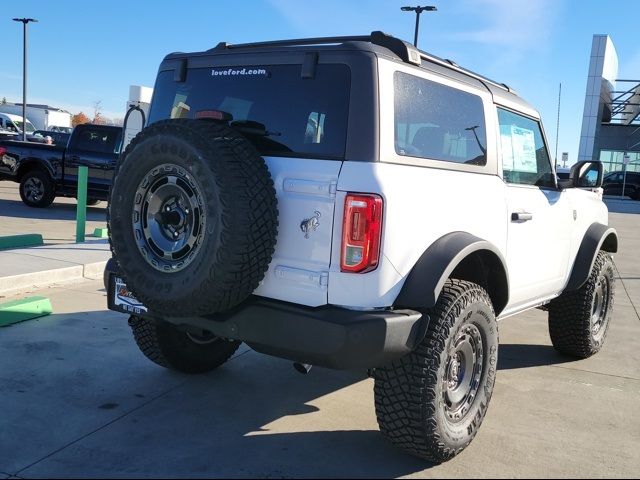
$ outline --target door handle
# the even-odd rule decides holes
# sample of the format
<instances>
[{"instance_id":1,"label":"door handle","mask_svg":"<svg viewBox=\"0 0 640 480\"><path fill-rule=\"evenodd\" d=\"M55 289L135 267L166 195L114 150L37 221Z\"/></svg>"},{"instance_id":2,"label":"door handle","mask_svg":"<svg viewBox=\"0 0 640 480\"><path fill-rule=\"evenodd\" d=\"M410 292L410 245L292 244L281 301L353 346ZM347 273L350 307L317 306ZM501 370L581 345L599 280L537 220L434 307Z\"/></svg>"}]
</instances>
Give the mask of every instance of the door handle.
<instances>
[{"instance_id":1,"label":"door handle","mask_svg":"<svg viewBox=\"0 0 640 480\"><path fill-rule=\"evenodd\" d=\"M513 212L511 216L511 220L515 222L520 222L529 221L533 219L533 214L532 214L528 212Z\"/></svg>"}]
</instances>

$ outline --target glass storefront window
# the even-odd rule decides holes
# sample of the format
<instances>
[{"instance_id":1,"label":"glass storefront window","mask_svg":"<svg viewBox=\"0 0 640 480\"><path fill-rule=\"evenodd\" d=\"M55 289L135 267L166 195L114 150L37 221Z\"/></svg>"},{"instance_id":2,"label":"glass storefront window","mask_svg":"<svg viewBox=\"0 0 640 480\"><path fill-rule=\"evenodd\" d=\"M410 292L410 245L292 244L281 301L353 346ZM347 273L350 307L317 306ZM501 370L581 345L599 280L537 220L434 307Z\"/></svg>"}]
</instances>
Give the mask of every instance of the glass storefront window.
<instances>
[{"instance_id":1,"label":"glass storefront window","mask_svg":"<svg viewBox=\"0 0 640 480\"><path fill-rule=\"evenodd\" d=\"M624 170L624 162L623 160L625 152L620 151L600 150L600 160L603 164L605 173ZM629 155L629 162L626 167L627 172L640 172L640 152L626 152Z\"/></svg>"}]
</instances>

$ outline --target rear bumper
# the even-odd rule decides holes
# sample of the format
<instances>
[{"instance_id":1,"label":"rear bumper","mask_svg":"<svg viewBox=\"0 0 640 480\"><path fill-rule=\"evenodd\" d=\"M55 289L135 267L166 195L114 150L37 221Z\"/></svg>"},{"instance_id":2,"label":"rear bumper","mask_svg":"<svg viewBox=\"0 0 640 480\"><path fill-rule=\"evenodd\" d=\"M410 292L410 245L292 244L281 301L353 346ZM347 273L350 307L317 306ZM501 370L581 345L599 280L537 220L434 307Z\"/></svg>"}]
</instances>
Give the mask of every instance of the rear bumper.
<instances>
[{"instance_id":1,"label":"rear bumper","mask_svg":"<svg viewBox=\"0 0 640 480\"><path fill-rule=\"evenodd\" d=\"M159 321L165 321L186 329L192 328L205 329L221 337L242 341L258 352L303 363L337 369L352 369L382 366L400 358L414 350L424 337L429 321L428 316L412 310L353 311L333 306L313 308L253 296L231 311L210 316L188 317L165 317L150 311L142 316ZM105 272L106 285L111 285L110 277L114 274L114 262L109 263Z\"/></svg>"}]
</instances>

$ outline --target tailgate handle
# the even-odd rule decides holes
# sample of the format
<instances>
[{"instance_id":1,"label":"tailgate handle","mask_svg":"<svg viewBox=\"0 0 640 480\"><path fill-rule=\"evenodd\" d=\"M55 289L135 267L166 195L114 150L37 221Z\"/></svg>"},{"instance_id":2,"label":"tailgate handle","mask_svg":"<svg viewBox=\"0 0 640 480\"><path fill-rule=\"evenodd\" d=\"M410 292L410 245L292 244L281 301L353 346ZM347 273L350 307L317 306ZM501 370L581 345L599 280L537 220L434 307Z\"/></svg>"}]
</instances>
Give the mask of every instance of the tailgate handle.
<instances>
[{"instance_id":1,"label":"tailgate handle","mask_svg":"<svg viewBox=\"0 0 640 480\"><path fill-rule=\"evenodd\" d=\"M316 286L322 289L326 289L328 285L328 272L317 272L283 266L277 266L275 269L275 274L277 278L290 281L297 283Z\"/></svg>"},{"instance_id":2,"label":"tailgate handle","mask_svg":"<svg viewBox=\"0 0 640 480\"><path fill-rule=\"evenodd\" d=\"M284 179L283 188L285 192L316 195L328 196L332 197L335 196L337 188L337 181L332 181L322 182L309 180L290 178Z\"/></svg>"},{"instance_id":3,"label":"tailgate handle","mask_svg":"<svg viewBox=\"0 0 640 480\"><path fill-rule=\"evenodd\" d=\"M533 219L533 214L532 214L528 212L513 212L511 216L511 220L515 222L520 221L520 222L529 221Z\"/></svg>"}]
</instances>

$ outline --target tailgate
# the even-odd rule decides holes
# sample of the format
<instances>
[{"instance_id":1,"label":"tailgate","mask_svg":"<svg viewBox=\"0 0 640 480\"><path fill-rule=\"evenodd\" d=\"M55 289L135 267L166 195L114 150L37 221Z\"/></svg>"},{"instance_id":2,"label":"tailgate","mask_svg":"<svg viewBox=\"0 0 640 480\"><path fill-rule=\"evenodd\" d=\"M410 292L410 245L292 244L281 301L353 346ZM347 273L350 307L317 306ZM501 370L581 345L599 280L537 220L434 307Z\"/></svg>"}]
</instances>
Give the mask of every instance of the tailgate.
<instances>
[{"instance_id":1,"label":"tailgate","mask_svg":"<svg viewBox=\"0 0 640 480\"><path fill-rule=\"evenodd\" d=\"M296 158L264 157L274 182L278 202L279 222L277 242L274 255L264 279L254 293L261 296L309 306L320 306L328 303L328 272L330 267L336 188L342 162L329 160L313 160Z\"/></svg>"}]
</instances>

